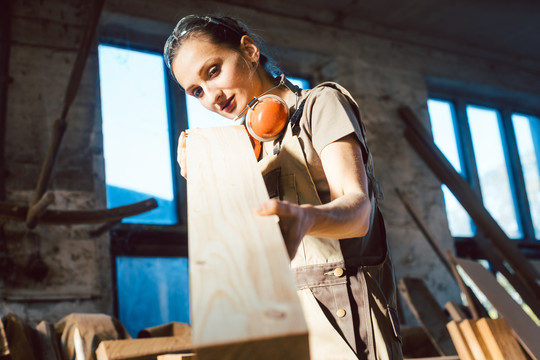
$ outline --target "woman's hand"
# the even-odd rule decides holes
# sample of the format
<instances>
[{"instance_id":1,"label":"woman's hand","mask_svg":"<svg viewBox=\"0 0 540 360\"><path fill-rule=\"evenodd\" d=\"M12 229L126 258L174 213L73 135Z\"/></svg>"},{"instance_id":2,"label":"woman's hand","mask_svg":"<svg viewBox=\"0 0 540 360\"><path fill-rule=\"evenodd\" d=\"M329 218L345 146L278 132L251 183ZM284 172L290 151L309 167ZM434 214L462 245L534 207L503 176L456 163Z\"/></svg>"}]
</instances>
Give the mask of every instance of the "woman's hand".
<instances>
[{"instance_id":1,"label":"woman's hand","mask_svg":"<svg viewBox=\"0 0 540 360\"><path fill-rule=\"evenodd\" d=\"M312 205L304 205L300 206L283 201L272 199L262 204L257 210L257 214L262 216L277 215L279 218L279 223L282 235L284 239L289 256L291 260L294 258L298 247L302 239L309 231L312 225L313 218L312 218L310 210Z\"/></svg>"},{"instance_id":2,"label":"woman's hand","mask_svg":"<svg viewBox=\"0 0 540 360\"><path fill-rule=\"evenodd\" d=\"M178 142L177 155L177 161L180 167L182 176L187 179L186 153L186 144L187 134L186 132L182 131L179 138Z\"/></svg>"},{"instance_id":3,"label":"woman's hand","mask_svg":"<svg viewBox=\"0 0 540 360\"><path fill-rule=\"evenodd\" d=\"M302 239L307 234L320 237L335 239L341 239L364 236L369 229L369 223L371 211L371 203L367 194L367 176L364 168L361 149L359 144L354 135L349 135L326 146L321 153L321 161L328 181L331 198L331 202L320 205L297 205L273 199L265 202L257 211L260 216L277 215L280 220L280 226L290 258L293 258Z\"/></svg>"}]
</instances>

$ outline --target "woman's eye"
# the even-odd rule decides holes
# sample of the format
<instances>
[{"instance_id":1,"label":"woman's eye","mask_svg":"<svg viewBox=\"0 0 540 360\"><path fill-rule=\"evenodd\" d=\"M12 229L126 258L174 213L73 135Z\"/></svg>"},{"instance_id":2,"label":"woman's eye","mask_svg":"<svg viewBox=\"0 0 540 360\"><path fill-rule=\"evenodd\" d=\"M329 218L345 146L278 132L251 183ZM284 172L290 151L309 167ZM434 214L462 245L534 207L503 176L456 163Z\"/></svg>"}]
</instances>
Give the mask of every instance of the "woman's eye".
<instances>
[{"instance_id":1,"label":"woman's eye","mask_svg":"<svg viewBox=\"0 0 540 360\"><path fill-rule=\"evenodd\" d=\"M202 89L201 88L197 88L192 91L192 95L196 98L199 98L202 93Z\"/></svg>"},{"instance_id":2,"label":"woman's eye","mask_svg":"<svg viewBox=\"0 0 540 360\"><path fill-rule=\"evenodd\" d=\"M210 78L217 74L217 73L219 69L217 65L216 66L212 66L209 71L209 76Z\"/></svg>"}]
</instances>

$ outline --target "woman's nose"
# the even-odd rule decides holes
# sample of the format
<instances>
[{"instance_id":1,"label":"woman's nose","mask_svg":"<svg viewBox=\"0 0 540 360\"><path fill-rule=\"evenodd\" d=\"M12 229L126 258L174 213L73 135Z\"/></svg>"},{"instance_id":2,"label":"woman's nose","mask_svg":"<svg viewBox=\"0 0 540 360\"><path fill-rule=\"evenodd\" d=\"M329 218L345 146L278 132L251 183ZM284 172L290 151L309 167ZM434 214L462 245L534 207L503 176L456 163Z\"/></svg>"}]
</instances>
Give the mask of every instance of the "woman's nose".
<instances>
[{"instance_id":1,"label":"woman's nose","mask_svg":"<svg viewBox=\"0 0 540 360\"><path fill-rule=\"evenodd\" d=\"M209 88L207 91L208 95L206 101L207 99L208 105L207 103L208 108L213 108L214 110L218 110L222 107L220 105L223 100L223 94L222 90Z\"/></svg>"}]
</instances>

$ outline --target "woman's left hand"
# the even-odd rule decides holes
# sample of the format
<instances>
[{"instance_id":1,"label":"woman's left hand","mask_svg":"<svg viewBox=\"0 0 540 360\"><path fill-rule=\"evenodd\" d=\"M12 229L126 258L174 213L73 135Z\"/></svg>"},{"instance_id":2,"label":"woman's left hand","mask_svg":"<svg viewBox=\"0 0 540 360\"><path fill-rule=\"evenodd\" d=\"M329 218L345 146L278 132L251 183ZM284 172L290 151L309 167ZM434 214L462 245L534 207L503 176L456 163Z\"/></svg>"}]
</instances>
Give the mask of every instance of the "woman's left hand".
<instances>
[{"instance_id":1,"label":"woman's left hand","mask_svg":"<svg viewBox=\"0 0 540 360\"><path fill-rule=\"evenodd\" d=\"M279 224L286 246L290 259L292 260L303 237L307 234L310 229L312 222L309 210L310 205L304 205L300 206L283 201L272 199L262 204L257 210L257 214L262 216L277 215L279 218Z\"/></svg>"}]
</instances>

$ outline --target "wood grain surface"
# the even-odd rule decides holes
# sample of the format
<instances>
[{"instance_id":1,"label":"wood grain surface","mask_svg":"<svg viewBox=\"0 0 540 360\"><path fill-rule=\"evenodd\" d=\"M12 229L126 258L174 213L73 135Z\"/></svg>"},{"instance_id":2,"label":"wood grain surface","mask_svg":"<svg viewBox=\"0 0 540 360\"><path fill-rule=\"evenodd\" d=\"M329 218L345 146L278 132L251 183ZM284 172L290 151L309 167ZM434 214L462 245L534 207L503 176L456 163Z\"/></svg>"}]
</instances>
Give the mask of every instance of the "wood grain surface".
<instances>
[{"instance_id":1,"label":"wood grain surface","mask_svg":"<svg viewBox=\"0 0 540 360\"><path fill-rule=\"evenodd\" d=\"M269 198L245 129L241 126L233 126L190 130L187 139L187 155L188 229L190 268L190 295L193 344L198 348L292 336L301 334L307 348L307 329L296 291L293 275L289 266L289 260L276 217L260 217L254 210ZM199 359L203 358L197 350Z\"/></svg>"}]
</instances>

